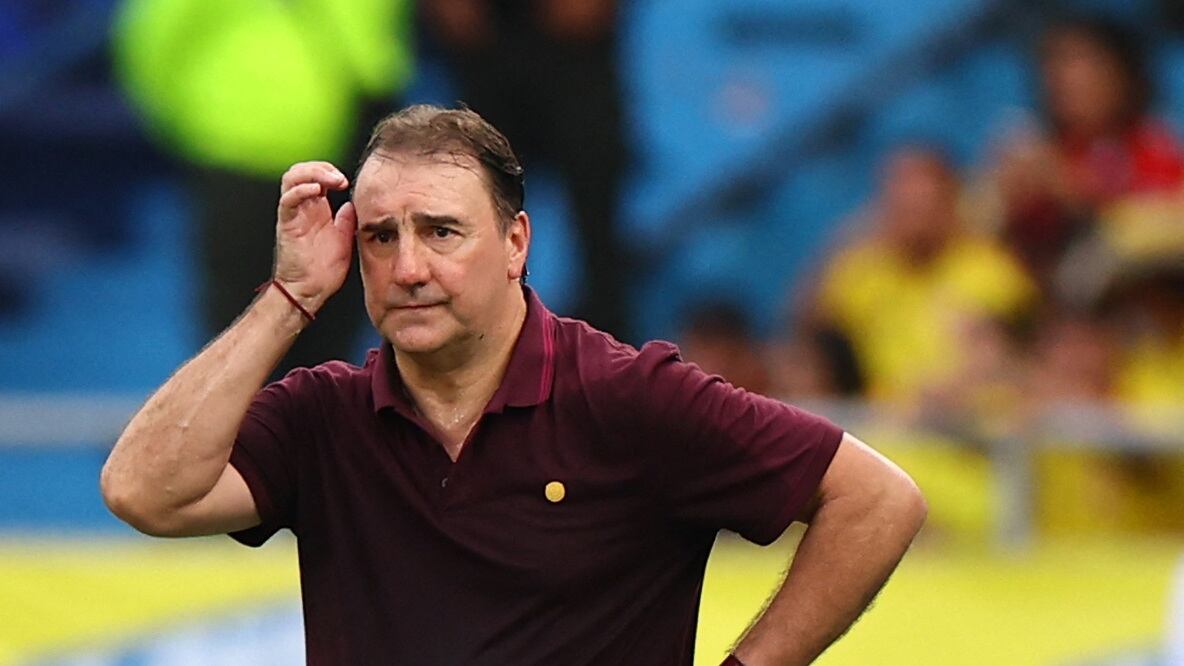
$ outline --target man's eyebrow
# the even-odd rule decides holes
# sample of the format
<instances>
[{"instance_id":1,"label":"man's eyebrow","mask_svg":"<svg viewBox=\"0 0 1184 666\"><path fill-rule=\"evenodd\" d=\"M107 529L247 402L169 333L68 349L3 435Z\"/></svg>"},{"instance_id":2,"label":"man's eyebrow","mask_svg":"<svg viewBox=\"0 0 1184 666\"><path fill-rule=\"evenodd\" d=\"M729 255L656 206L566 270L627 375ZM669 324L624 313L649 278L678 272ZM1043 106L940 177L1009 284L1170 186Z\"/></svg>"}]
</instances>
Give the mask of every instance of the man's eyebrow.
<instances>
[{"instance_id":1,"label":"man's eyebrow","mask_svg":"<svg viewBox=\"0 0 1184 666\"><path fill-rule=\"evenodd\" d=\"M437 215L420 212L416 212L411 215L412 221L420 225L443 226L459 226L463 224L458 218L450 215Z\"/></svg>"},{"instance_id":2,"label":"man's eyebrow","mask_svg":"<svg viewBox=\"0 0 1184 666\"><path fill-rule=\"evenodd\" d=\"M431 226L463 226L463 221L451 215L440 215L418 212L410 214L411 219L415 224ZM377 221L363 224L359 226L359 231L367 232L390 231L396 231L399 221L395 216L388 216Z\"/></svg>"},{"instance_id":3,"label":"man's eyebrow","mask_svg":"<svg viewBox=\"0 0 1184 666\"><path fill-rule=\"evenodd\" d=\"M387 217L375 222L371 222L363 224L359 227L359 231L371 232L384 231L394 231L397 227L397 219L393 217Z\"/></svg>"}]
</instances>

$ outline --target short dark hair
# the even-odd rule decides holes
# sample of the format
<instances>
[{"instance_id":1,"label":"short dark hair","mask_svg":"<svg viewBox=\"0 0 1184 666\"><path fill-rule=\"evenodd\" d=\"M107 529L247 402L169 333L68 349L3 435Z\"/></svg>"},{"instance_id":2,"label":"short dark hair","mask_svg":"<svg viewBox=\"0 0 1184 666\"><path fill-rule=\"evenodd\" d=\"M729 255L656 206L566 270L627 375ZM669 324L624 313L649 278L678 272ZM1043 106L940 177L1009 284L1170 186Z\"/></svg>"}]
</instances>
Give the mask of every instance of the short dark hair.
<instances>
[{"instance_id":1,"label":"short dark hair","mask_svg":"<svg viewBox=\"0 0 1184 666\"><path fill-rule=\"evenodd\" d=\"M489 122L467 107L451 109L432 105L421 104L407 107L388 115L376 124L357 164L358 172L374 153L412 153L425 156L444 154L470 157L480 164L497 214L500 231L504 234L524 204L524 171L507 138Z\"/></svg>"}]
</instances>

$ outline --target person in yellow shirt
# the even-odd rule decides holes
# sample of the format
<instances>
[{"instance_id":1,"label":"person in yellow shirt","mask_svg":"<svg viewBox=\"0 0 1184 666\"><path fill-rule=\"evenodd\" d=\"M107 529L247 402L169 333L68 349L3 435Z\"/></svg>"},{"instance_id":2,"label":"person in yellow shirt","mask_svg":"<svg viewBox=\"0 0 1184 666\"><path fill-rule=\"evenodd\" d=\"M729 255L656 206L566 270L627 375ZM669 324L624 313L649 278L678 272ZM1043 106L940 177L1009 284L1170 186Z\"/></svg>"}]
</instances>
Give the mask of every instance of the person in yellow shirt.
<instances>
[{"instance_id":1,"label":"person in yellow shirt","mask_svg":"<svg viewBox=\"0 0 1184 666\"><path fill-rule=\"evenodd\" d=\"M1100 306L1106 309L1120 336L1123 349L1116 380L1116 397L1126 403L1151 409L1160 407L1180 409L1184 404L1184 189L1171 196L1155 198L1132 198L1109 208L1101 219L1096 237L1108 260L1102 263L1111 269L1098 281ZM1168 427L1169 432L1179 433L1174 427Z\"/></svg>"},{"instance_id":2,"label":"person in yellow shirt","mask_svg":"<svg viewBox=\"0 0 1184 666\"><path fill-rule=\"evenodd\" d=\"M1124 408L1130 426L1153 440L1180 443L1180 426L1184 421L1184 251L1166 255L1157 262L1145 262L1129 271L1136 273L1122 285L1116 298L1120 301L1111 315L1123 344L1115 374L1114 396ZM1127 456L1126 465L1130 489L1125 524L1132 528L1148 531L1169 530L1179 533L1184 529L1184 464L1184 454L1178 448Z\"/></svg>"},{"instance_id":3,"label":"person in yellow shirt","mask_svg":"<svg viewBox=\"0 0 1184 666\"><path fill-rule=\"evenodd\" d=\"M1037 523L1047 533L1147 533L1184 530L1184 456L1177 448L1184 407L1184 251L1179 213L1154 214L1167 200L1155 202L1129 200L1101 217L1094 235L1082 241L1081 252L1070 253L1061 275L1061 292L1077 305L1078 315L1044 321L1032 355L1032 373L1024 394L1053 424L1037 460ZM1055 433L1059 425L1077 419L1077 414L1086 415L1100 424L1080 434L1086 441L1073 441Z\"/></svg>"},{"instance_id":4,"label":"person in yellow shirt","mask_svg":"<svg viewBox=\"0 0 1184 666\"><path fill-rule=\"evenodd\" d=\"M1034 303L1037 291L1015 258L992 239L972 233L960 221L958 209L959 187L956 175L940 151L922 147L905 147L890 155L883 169L879 192L872 211L870 233L839 252L825 268L815 304L815 314L850 338L874 399L905 400L916 397L929 386L943 384L959 373L968 360L965 341L982 322L1006 322L1021 319Z\"/></svg>"},{"instance_id":5,"label":"person in yellow shirt","mask_svg":"<svg viewBox=\"0 0 1184 666\"><path fill-rule=\"evenodd\" d=\"M905 146L888 155L882 167L878 192L869 207L864 232L839 250L824 266L808 316L816 330L833 331L850 341L869 399L892 404L891 421L909 423L922 412L954 412L946 407L969 410L976 418L985 412L1007 416L1016 397L1014 376L1016 360L1008 324L1021 320L1035 304L1038 292L1016 259L991 238L976 234L963 224L959 212L959 180L942 152L925 146ZM895 432L891 424L879 436L908 468L932 499L931 532L950 537L984 538L990 533L994 503L989 460L978 449L934 435Z\"/></svg>"}]
</instances>

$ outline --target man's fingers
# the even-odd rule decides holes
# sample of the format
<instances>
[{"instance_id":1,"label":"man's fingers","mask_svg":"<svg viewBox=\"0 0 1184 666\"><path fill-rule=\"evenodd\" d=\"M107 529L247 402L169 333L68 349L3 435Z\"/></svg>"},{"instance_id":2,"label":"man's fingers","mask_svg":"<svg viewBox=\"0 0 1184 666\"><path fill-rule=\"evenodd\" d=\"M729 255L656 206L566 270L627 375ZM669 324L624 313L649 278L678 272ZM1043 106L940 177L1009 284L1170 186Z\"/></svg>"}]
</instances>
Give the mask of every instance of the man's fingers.
<instances>
[{"instance_id":1,"label":"man's fingers","mask_svg":"<svg viewBox=\"0 0 1184 666\"><path fill-rule=\"evenodd\" d=\"M337 230L344 235L352 236L356 233L357 220L356 211L352 202L345 202L338 211L334 221L334 225Z\"/></svg>"},{"instance_id":2,"label":"man's fingers","mask_svg":"<svg viewBox=\"0 0 1184 666\"><path fill-rule=\"evenodd\" d=\"M294 187L307 183L318 183L329 189L343 189L348 186L348 180L338 169L328 162L305 162L292 165L281 179L281 193L286 193Z\"/></svg>"},{"instance_id":3,"label":"man's fingers","mask_svg":"<svg viewBox=\"0 0 1184 666\"><path fill-rule=\"evenodd\" d=\"M280 209L294 209L307 200L324 195L323 185L318 182L308 182L296 185L282 194L279 200L279 205Z\"/></svg>"}]
</instances>

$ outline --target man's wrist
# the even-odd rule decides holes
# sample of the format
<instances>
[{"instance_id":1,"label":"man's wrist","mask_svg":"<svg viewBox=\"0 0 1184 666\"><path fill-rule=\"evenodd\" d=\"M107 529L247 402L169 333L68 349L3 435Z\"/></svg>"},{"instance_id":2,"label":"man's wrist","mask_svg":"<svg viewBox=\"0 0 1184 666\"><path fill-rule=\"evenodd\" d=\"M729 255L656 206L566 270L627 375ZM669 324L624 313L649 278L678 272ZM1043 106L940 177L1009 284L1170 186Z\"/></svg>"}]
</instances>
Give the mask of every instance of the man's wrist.
<instances>
[{"instance_id":1,"label":"man's wrist","mask_svg":"<svg viewBox=\"0 0 1184 666\"><path fill-rule=\"evenodd\" d=\"M320 302L314 303L306 299L299 298L294 291L290 289L282 282L276 278L272 278L256 288L256 292L262 292L270 289L274 289L280 293L308 322L315 321L315 313L321 306Z\"/></svg>"},{"instance_id":2,"label":"man's wrist","mask_svg":"<svg viewBox=\"0 0 1184 666\"><path fill-rule=\"evenodd\" d=\"M257 314L272 322L278 329L284 332L293 334L298 333L311 323L309 318L279 289L267 282L258 291L259 295L252 309Z\"/></svg>"}]
</instances>

